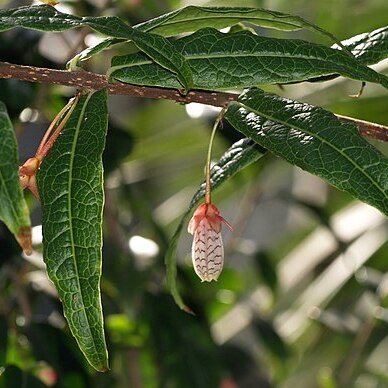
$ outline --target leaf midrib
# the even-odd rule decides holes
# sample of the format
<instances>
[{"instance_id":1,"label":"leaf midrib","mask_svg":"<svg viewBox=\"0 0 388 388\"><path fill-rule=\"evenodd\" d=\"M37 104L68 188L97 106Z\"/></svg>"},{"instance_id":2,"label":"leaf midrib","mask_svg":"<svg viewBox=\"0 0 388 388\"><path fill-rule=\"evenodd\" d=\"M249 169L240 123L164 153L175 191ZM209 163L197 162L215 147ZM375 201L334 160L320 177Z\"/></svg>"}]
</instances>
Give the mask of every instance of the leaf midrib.
<instances>
[{"instance_id":1,"label":"leaf midrib","mask_svg":"<svg viewBox=\"0 0 388 388\"><path fill-rule=\"evenodd\" d=\"M339 43L335 36L321 28L297 16L291 15L276 15L268 11L266 11L274 17L272 18L250 16L246 17L239 17L235 15L234 16L226 14L218 15L217 14L209 17L205 17L189 18L182 20L175 21L174 18L179 15L179 13L168 18L167 18L160 23L150 27L143 30L148 32L158 28L162 28L165 26L170 27L177 24L182 23L205 20L214 19L234 19L238 18L242 21L250 22L251 20L256 21L254 20L260 21L259 20L278 23L293 27L292 31L296 31L305 28L309 30L312 30L332 39L334 42ZM263 9L254 9L253 7L252 11L257 11L267 12ZM294 19L294 23L288 20L282 20L287 18ZM137 25L140 27L134 26L134 28L138 28L142 30L141 25ZM261 25L256 23L252 22L251 23L259 26ZM277 29L276 27L267 27ZM207 10L201 10L207 12Z\"/></svg>"},{"instance_id":2,"label":"leaf midrib","mask_svg":"<svg viewBox=\"0 0 388 388\"><path fill-rule=\"evenodd\" d=\"M338 66L338 63L336 61L332 61L328 59L316 57L312 57L304 55L293 55L285 53L251 53L243 53L211 54L189 55L183 54L184 58L190 61L212 59L226 59L235 58L258 57L266 57L296 59L300 59L321 61L336 65L338 67L346 68L349 66ZM129 64L117 65L110 68L110 73L117 70L127 67L131 67L145 65L153 64L154 62L150 60L141 60L143 61L134 62Z\"/></svg>"},{"instance_id":3,"label":"leaf midrib","mask_svg":"<svg viewBox=\"0 0 388 388\"><path fill-rule=\"evenodd\" d=\"M149 28L144 29L140 28L140 30L148 32L158 28L169 27L180 24L185 23L190 23L194 21L200 21L214 19L241 19L242 21L259 20L274 22L276 22L287 25L295 27L302 29L303 27L297 24L294 24L290 22L286 22L282 20L273 19L269 18L249 17L245 17L233 16L225 14L221 16L203 17L193 18L187 18L182 20L176 21L171 21L171 19L166 19L167 21L157 25ZM289 16L283 16L286 17L291 17Z\"/></svg>"},{"instance_id":4,"label":"leaf midrib","mask_svg":"<svg viewBox=\"0 0 388 388\"><path fill-rule=\"evenodd\" d=\"M93 93L90 93L87 97L82 107L77 123L76 130L71 150L69 165L69 171L68 194L68 208L69 226L71 246L73 261L74 269L75 267L77 285L81 296L82 306L82 310L84 311L88 325L88 329L90 337L92 340L95 354L99 355L94 339L90 329L90 324L88 315L85 308L84 298L81 285L79 279L79 274L76 257L75 246L75 241L73 232L72 213L72 195L73 169L77 143L82 123L87 106L88 102L90 99Z\"/></svg>"},{"instance_id":5,"label":"leaf midrib","mask_svg":"<svg viewBox=\"0 0 388 388\"><path fill-rule=\"evenodd\" d=\"M303 128L301 128L296 125L288 123L285 121L277 118L273 118L271 115L259 112L255 109L244 104L240 101L236 101L236 102L231 103L239 105L245 109L249 112L250 111L254 112L256 115L264 117L271 121L275 123L279 123L287 127L295 128L296 129L311 136L316 138L336 151L346 159L369 180L370 180L375 187L383 194L383 197L388 198L388 193L380 187L370 175L349 157L338 148L334 145L330 143L324 138L320 136L316 133L314 133Z\"/></svg>"}]
</instances>

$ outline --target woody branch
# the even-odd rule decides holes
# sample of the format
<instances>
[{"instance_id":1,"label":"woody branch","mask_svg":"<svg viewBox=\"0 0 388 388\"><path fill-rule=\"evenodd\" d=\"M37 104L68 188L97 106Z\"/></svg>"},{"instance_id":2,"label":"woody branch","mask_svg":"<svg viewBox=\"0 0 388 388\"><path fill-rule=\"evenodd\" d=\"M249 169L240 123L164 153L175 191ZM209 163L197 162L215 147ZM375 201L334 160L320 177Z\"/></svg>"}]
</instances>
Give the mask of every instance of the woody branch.
<instances>
[{"instance_id":1,"label":"woody branch","mask_svg":"<svg viewBox=\"0 0 388 388\"><path fill-rule=\"evenodd\" d=\"M120 83L110 83L106 76L81 70L79 71L69 71L12 64L5 62L0 62L0 78L7 79L11 78L25 81L52 84L57 84L67 86L94 90L98 90L106 88L110 95L124 95L156 99L166 99L178 102L185 103L195 102L218 107L225 107L232 101L236 100L239 95L235 93L217 92L212 92L200 90L192 90L186 95L182 95L179 90L175 89L142 86ZM388 127L381 125L348 117L337 115L339 120L356 124L361 136L388 142Z\"/></svg>"}]
</instances>

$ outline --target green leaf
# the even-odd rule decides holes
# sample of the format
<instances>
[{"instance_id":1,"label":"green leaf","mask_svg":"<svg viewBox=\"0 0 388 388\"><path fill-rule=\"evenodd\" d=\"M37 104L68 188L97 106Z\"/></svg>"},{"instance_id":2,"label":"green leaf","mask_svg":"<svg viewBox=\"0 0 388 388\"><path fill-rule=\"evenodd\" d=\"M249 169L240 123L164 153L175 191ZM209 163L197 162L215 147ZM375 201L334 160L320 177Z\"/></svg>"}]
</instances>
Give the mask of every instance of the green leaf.
<instances>
[{"instance_id":1,"label":"green leaf","mask_svg":"<svg viewBox=\"0 0 388 388\"><path fill-rule=\"evenodd\" d=\"M287 345L283 339L276 330L274 323L258 316L253 319L252 325L256 333L260 338L265 348L273 354L277 358L283 363L290 355L290 351L287 346Z\"/></svg>"},{"instance_id":2,"label":"green leaf","mask_svg":"<svg viewBox=\"0 0 388 388\"><path fill-rule=\"evenodd\" d=\"M279 281L276 266L277 264L268 252L260 249L254 254L254 258L256 267L259 271L262 282L269 287L270 290L275 294L277 294Z\"/></svg>"},{"instance_id":3,"label":"green leaf","mask_svg":"<svg viewBox=\"0 0 388 388\"><path fill-rule=\"evenodd\" d=\"M81 17L59 12L54 7L45 5L37 6L23 7L5 10L0 10L0 31L6 30L17 27L22 27L45 31L62 31L77 27L88 26L94 30L110 37L128 40L132 40L138 48L146 53L152 60L176 74L181 84L187 90L192 86L192 78L189 66L181 54L175 50L173 45L167 40L161 36L148 33L137 30L128 25L118 18L113 16L107 17Z\"/></svg>"},{"instance_id":4,"label":"green leaf","mask_svg":"<svg viewBox=\"0 0 388 388\"><path fill-rule=\"evenodd\" d=\"M371 32L357 35L346 40L342 41L342 44L347 47L360 62L365 65L369 65L374 64L388 57L388 26L386 26L375 30ZM339 48L336 44L333 48Z\"/></svg>"},{"instance_id":5,"label":"green leaf","mask_svg":"<svg viewBox=\"0 0 388 388\"><path fill-rule=\"evenodd\" d=\"M125 39L117 38L107 38L102 41L96 44L85 49L79 53L70 60L67 63L66 67L70 70L78 68L80 62L88 59L107 49L111 46L117 44L122 43L126 41Z\"/></svg>"},{"instance_id":6,"label":"green leaf","mask_svg":"<svg viewBox=\"0 0 388 388\"><path fill-rule=\"evenodd\" d=\"M13 128L5 106L0 100L0 194L0 219L6 224L9 229L15 236L24 251L28 253L32 250L31 233L31 225L29 215L29 210L25 201L24 196L19 181L18 148Z\"/></svg>"},{"instance_id":7,"label":"green leaf","mask_svg":"<svg viewBox=\"0 0 388 388\"><path fill-rule=\"evenodd\" d=\"M142 316L148 324L147 344L152 350L153 359L158 369L153 382L157 382L157 387L196 388L212 388L222 386L221 380L225 374L224 359L221 355L219 346L215 344L210 332L210 328L204 312L200 311L195 319L188 315L182 313L172 305L172 301L168 294L150 292L145 295ZM156 386L150 383L143 386L149 387ZM195 297L195 289L192 296Z\"/></svg>"},{"instance_id":8,"label":"green leaf","mask_svg":"<svg viewBox=\"0 0 388 388\"><path fill-rule=\"evenodd\" d=\"M332 113L310 105L282 98L276 95L270 94L258 89L252 89L244 92L235 103L232 103L226 113L225 118L238 130L275 154L311 173L319 176L334 186L351 194L357 198L374 206L384 213L388 215L388 160L380 152L358 135L357 127L352 124L340 122Z\"/></svg>"},{"instance_id":9,"label":"green leaf","mask_svg":"<svg viewBox=\"0 0 388 388\"><path fill-rule=\"evenodd\" d=\"M225 28L241 22L245 22L262 27L271 28L288 31L295 31L303 29L311 30L329 38L337 43L337 39L332 34L317 26L299 17L279 12L257 8L241 7L207 7L189 6L134 26L143 31L151 32L165 36L171 36L183 33L191 32L202 28L211 27L219 29Z\"/></svg>"},{"instance_id":10,"label":"green leaf","mask_svg":"<svg viewBox=\"0 0 388 388\"><path fill-rule=\"evenodd\" d=\"M102 154L105 144L105 138L107 127L107 94L104 90L89 94L80 98L61 135L43 161L37 177L43 212L43 254L49 277L55 285L63 304L65 314L71 331L88 361L96 370L103 371L108 369L107 351L104 336L100 291L102 236L102 213L104 200Z\"/></svg>"},{"instance_id":11,"label":"green leaf","mask_svg":"<svg viewBox=\"0 0 388 388\"><path fill-rule=\"evenodd\" d=\"M388 78L361 64L354 58L339 50L301 40L289 40L263 37L255 35L247 31L225 34L211 28L207 28L175 41L174 45L177 51L183 54L192 69L194 88L210 90L219 89L241 88L265 84L285 83L301 81L320 76L338 74L357 80L379 83L388 88ZM144 54L138 53L112 58L112 68L107 72L111 78L127 83L174 88L178 88L180 84L176 76L171 72L149 60Z\"/></svg>"},{"instance_id":12,"label":"green leaf","mask_svg":"<svg viewBox=\"0 0 388 388\"><path fill-rule=\"evenodd\" d=\"M160 16L156 18L134 26L141 31L148 32L164 36L173 36L179 34L191 32L204 28L209 27L220 29L234 25L237 23L245 22L262 27L272 28L287 31L296 31L304 28L318 33L329 38L341 45L333 35L319 27L297 16L282 13L258 8L238 7L207 7L189 6ZM77 63L80 61L85 60L116 43L120 43L121 40L108 38L102 42L85 50L74 58Z\"/></svg>"},{"instance_id":13,"label":"green leaf","mask_svg":"<svg viewBox=\"0 0 388 388\"><path fill-rule=\"evenodd\" d=\"M132 30L131 38L138 48L145 53L157 63L176 74L180 84L179 88L184 87L186 92L193 86L193 78L190 66L182 54L175 49L174 45L164 38L158 35L142 32L133 28Z\"/></svg>"},{"instance_id":14,"label":"green leaf","mask_svg":"<svg viewBox=\"0 0 388 388\"><path fill-rule=\"evenodd\" d=\"M0 383L0 388L15 387L43 388L48 387L41 380L34 376L27 370L23 370L19 368L19 367L15 365L10 364L8 365L2 366L4 369L1 376Z\"/></svg>"},{"instance_id":15,"label":"green leaf","mask_svg":"<svg viewBox=\"0 0 388 388\"><path fill-rule=\"evenodd\" d=\"M213 190L218 187L238 172L261 158L265 154L266 150L258 146L249 139L242 139L231 146L211 169L211 185ZM190 312L190 310L184 303L180 295L177 284L176 250L179 238L182 232L183 227L186 226L191 212L204 196L205 192L205 183L203 183L193 197L187 210L182 217L178 226L171 240L165 256L165 260L167 276L167 282L171 293L175 301L180 308L186 311Z\"/></svg>"}]
</instances>

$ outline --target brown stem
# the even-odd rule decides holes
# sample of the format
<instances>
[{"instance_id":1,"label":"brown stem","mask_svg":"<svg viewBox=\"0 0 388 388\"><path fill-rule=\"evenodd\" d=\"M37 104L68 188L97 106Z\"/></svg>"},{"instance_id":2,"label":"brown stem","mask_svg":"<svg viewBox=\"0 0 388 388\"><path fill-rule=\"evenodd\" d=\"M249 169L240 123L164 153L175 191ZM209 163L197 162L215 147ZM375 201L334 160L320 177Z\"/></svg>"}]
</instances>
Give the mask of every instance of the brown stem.
<instances>
[{"instance_id":1,"label":"brown stem","mask_svg":"<svg viewBox=\"0 0 388 388\"><path fill-rule=\"evenodd\" d=\"M339 386L344 387L350 386L352 378L358 363L361 355L365 348L365 346L373 331L376 325L376 321L373 317L365 322L361 327L357 334L348 354L343 363L339 373L339 379L338 377Z\"/></svg>"},{"instance_id":2,"label":"brown stem","mask_svg":"<svg viewBox=\"0 0 388 388\"><path fill-rule=\"evenodd\" d=\"M340 115L336 115L339 120L346 122L352 123L357 125L361 136L367 137L375 139L386 142L388 142L388 127L382 125L361 120L345 116Z\"/></svg>"},{"instance_id":3,"label":"brown stem","mask_svg":"<svg viewBox=\"0 0 388 388\"><path fill-rule=\"evenodd\" d=\"M140 97L160 99L167 99L185 103L194 102L199 102L204 104L222 107L227 105L229 102L237 99L238 95L230 93L201 91L190 91L187 95L183 95L176 89L139 86L121 83L109 83L107 79L104 75L83 71L68 71L11 64L4 62L0 62L0 78L13 78L26 81L53 84L57 84L79 88L98 90L106 88L111 95L127 95L136 97Z\"/></svg>"},{"instance_id":4,"label":"brown stem","mask_svg":"<svg viewBox=\"0 0 388 388\"><path fill-rule=\"evenodd\" d=\"M75 102L72 98L67 105L59 112L51 123L49 127L44 135L38 148L36 152L35 157L44 158L55 141L63 127L62 123L58 124L63 115L71 108ZM56 125L57 128L53 134L52 132Z\"/></svg>"},{"instance_id":5,"label":"brown stem","mask_svg":"<svg viewBox=\"0 0 388 388\"><path fill-rule=\"evenodd\" d=\"M225 107L232 101L236 100L238 96L236 93L214 92L199 90L192 90L187 95L183 95L176 89L140 86L121 83L109 83L106 76L81 70L79 71L67 71L12 64L4 62L0 62L0 78L12 78L31 82L35 82L51 84L57 84L79 88L98 90L106 88L110 94L159 99L167 99L185 103L195 102L218 107ZM377 124L343 116L336 115L341 121L350 122L357 125L361 136L383 141L388 143L388 127Z\"/></svg>"}]
</instances>

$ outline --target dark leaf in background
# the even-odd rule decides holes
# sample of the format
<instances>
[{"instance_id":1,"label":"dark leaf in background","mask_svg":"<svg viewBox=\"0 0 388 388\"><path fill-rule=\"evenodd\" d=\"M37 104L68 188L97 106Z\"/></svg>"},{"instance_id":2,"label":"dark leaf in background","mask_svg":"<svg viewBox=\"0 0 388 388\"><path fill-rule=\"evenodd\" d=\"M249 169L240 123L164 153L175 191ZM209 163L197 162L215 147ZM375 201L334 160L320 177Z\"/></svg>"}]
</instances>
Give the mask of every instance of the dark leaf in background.
<instances>
[{"instance_id":1,"label":"dark leaf in background","mask_svg":"<svg viewBox=\"0 0 388 388\"><path fill-rule=\"evenodd\" d=\"M259 317L255 317L252 324L258 335L263 344L271 354L284 363L290 355L290 351L284 341L277 332L274 327L273 323L267 320L263 319Z\"/></svg>"},{"instance_id":2,"label":"dark leaf in background","mask_svg":"<svg viewBox=\"0 0 388 388\"><path fill-rule=\"evenodd\" d=\"M89 376L87 372L87 366L85 361L82 357L75 341L68 330L57 328L47 323L32 322L26 329L25 334L32 346L33 353L36 360L40 360L45 361L54 368L60 381L68 374L78 375L79 380L84 381L85 385L89 380Z\"/></svg>"},{"instance_id":3,"label":"dark leaf in background","mask_svg":"<svg viewBox=\"0 0 388 388\"><path fill-rule=\"evenodd\" d=\"M11 260L20 255L21 249L4 223L0 222L0 267Z\"/></svg>"},{"instance_id":4,"label":"dark leaf in background","mask_svg":"<svg viewBox=\"0 0 388 388\"><path fill-rule=\"evenodd\" d=\"M0 314L0 366L6 365L5 364L6 360L7 346L8 323L5 318L4 314ZM0 268L1 270L1 265Z\"/></svg>"},{"instance_id":5,"label":"dark leaf in background","mask_svg":"<svg viewBox=\"0 0 388 388\"><path fill-rule=\"evenodd\" d=\"M16 29L0 34L0 61L24 65L29 65L53 68L56 65L51 61L43 57L39 51L39 44L42 37L42 33L37 31L21 29ZM39 84L11 79L0 79L0 100L6 101L10 117L12 118L20 113L23 109L32 105L40 86Z\"/></svg>"},{"instance_id":6,"label":"dark leaf in background","mask_svg":"<svg viewBox=\"0 0 388 388\"><path fill-rule=\"evenodd\" d=\"M42 32L32 30L20 29L16 29L0 34L0 61L4 61L22 65L31 65L45 67L53 67L53 62L43 57L42 56L39 50L39 45L43 35Z\"/></svg>"},{"instance_id":7,"label":"dark leaf in background","mask_svg":"<svg viewBox=\"0 0 388 388\"><path fill-rule=\"evenodd\" d=\"M134 144L134 140L133 135L129 132L122 129L118 127L111 122L109 122L108 127L108 131L106 139L106 143L103 155L103 159L104 171L106 175L118 168L125 158L129 156L133 148Z\"/></svg>"},{"instance_id":8,"label":"dark leaf in background","mask_svg":"<svg viewBox=\"0 0 388 388\"><path fill-rule=\"evenodd\" d=\"M265 370L264 366L259 363L252 354L244 348L233 344L228 343L221 346L221 357L229 372L239 388L250 388L252 387L269 388L273 387Z\"/></svg>"},{"instance_id":9,"label":"dark leaf in background","mask_svg":"<svg viewBox=\"0 0 388 388\"><path fill-rule=\"evenodd\" d=\"M166 294L147 294L144 303L144 317L150 324L150 346L154 349L157 361L160 366L160 386L171 386L193 388L201 387L206 388L218 387L224 370L220 360L217 348L211 338L207 322L199 316L192 316L177 309L170 296Z\"/></svg>"},{"instance_id":10,"label":"dark leaf in background","mask_svg":"<svg viewBox=\"0 0 388 388\"><path fill-rule=\"evenodd\" d=\"M10 117L13 118L19 115L22 110L30 106L33 102L36 95L38 89L38 85L34 83L30 83L13 79L0 79L0 100L7 101L7 108L9 112Z\"/></svg>"},{"instance_id":11,"label":"dark leaf in background","mask_svg":"<svg viewBox=\"0 0 388 388\"><path fill-rule=\"evenodd\" d=\"M0 381L0 388L22 387L35 388L45 388L48 386L41 381L29 373L20 369L16 366L12 365L5 365L5 371L1 374Z\"/></svg>"},{"instance_id":12,"label":"dark leaf in background","mask_svg":"<svg viewBox=\"0 0 388 388\"><path fill-rule=\"evenodd\" d=\"M276 264L269 254L264 251L259 251L254 255L256 265L259 271L262 280L272 291L275 295L277 293L278 285L278 278L277 273Z\"/></svg>"}]
</instances>

